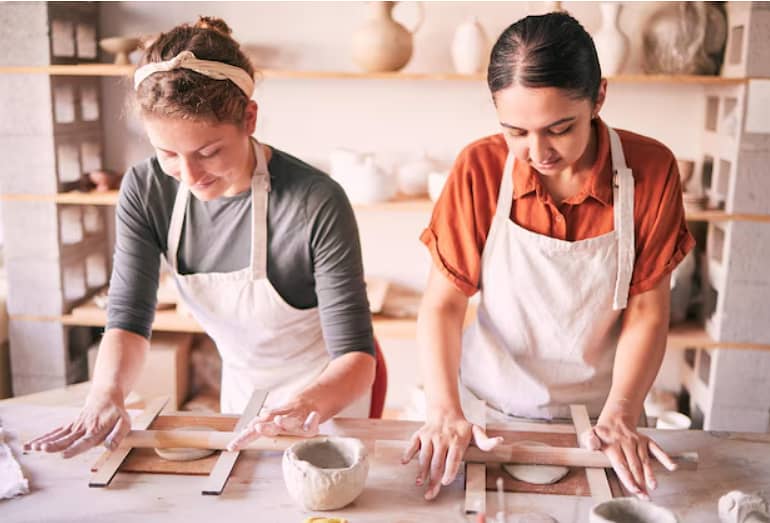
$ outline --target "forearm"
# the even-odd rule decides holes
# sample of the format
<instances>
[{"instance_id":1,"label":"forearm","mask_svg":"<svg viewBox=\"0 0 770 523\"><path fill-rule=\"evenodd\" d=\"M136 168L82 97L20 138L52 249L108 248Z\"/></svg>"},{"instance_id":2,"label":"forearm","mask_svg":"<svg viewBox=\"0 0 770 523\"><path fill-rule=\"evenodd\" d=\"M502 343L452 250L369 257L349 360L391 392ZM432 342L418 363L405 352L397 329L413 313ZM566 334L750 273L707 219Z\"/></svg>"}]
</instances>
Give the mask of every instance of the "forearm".
<instances>
[{"instance_id":1,"label":"forearm","mask_svg":"<svg viewBox=\"0 0 770 523\"><path fill-rule=\"evenodd\" d=\"M424 386L428 409L458 414L462 413L458 387L458 380L461 352L462 329L467 303L455 304L435 303L426 298L422 303L419 313L417 327L417 338Z\"/></svg>"},{"instance_id":2,"label":"forearm","mask_svg":"<svg viewBox=\"0 0 770 523\"><path fill-rule=\"evenodd\" d=\"M614 410L622 409L625 415L636 424L643 410L643 402L659 371L665 351L668 330L669 310L668 293L664 291L665 299L641 299L631 304L625 313L613 369L613 380L609 395L600 419L605 418Z\"/></svg>"},{"instance_id":3,"label":"forearm","mask_svg":"<svg viewBox=\"0 0 770 523\"><path fill-rule=\"evenodd\" d=\"M100 344L92 380L91 394L119 394L122 400L132 388L142 369L149 346L149 341L144 337L123 329L108 329L105 333Z\"/></svg>"},{"instance_id":4,"label":"forearm","mask_svg":"<svg viewBox=\"0 0 770 523\"><path fill-rule=\"evenodd\" d=\"M321 422L329 419L371 389L374 380L376 363L374 358L370 354L362 352L349 352L332 360L318 378L298 395L298 399L305 400L312 404L319 415Z\"/></svg>"}]
</instances>

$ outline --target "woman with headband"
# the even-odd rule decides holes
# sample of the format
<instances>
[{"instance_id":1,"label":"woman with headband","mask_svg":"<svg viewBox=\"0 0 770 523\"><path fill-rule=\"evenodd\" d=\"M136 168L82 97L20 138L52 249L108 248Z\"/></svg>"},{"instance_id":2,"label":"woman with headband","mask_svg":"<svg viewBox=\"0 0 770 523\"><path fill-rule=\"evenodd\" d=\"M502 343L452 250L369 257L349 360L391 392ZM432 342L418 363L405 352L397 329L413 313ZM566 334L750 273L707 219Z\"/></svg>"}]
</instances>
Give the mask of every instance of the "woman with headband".
<instances>
[{"instance_id":1,"label":"woman with headband","mask_svg":"<svg viewBox=\"0 0 770 523\"><path fill-rule=\"evenodd\" d=\"M73 456L103 441L108 448L115 448L131 427L123 402L143 366L155 310L161 254L173 271L182 300L215 343L223 359L221 411L240 414L255 388L269 391L265 408L229 446L234 449L261 435L287 434L305 436L317 434L319 423L341 412L349 416L367 417L375 370L374 343L355 216L343 190L328 176L287 153L259 143L252 136L257 122L257 105L252 99L254 69L220 19L202 18L194 25L181 25L161 35L146 50L134 77L136 103L155 155L130 169L123 180L116 216L116 244L109 296L108 325L102 340L87 401L77 420L27 444L31 448Z\"/></svg>"},{"instance_id":2,"label":"woman with headband","mask_svg":"<svg viewBox=\"0 0 770 523\"><path fill-rule=\"evenodd\" d=\"M606 454L624 485L632 493L645 498L657 484L650 465L653 459L673 468L671 460L656 443L637 431L644 400L658 371L665 349L669 310L670 273L695 244L686 227L679 176L673 154L661 142L627 131L611 129L598 117L607 93L593 41L583 27L565 12L522 18L504 31L491 51L487 80L502 132L475 141L461 151L422 238L435 260L417 321L420 350L427 400L427 422L413 437L404 462L419 454L418 485L427 485L425 497L430 499L453 480L470 439L486 451L500 443L484 434L483 423L514 419L549 420L570 418L570 404L584 404L597 424L581 438L584 444ZM480 302L476 321L462 334L463 321L469 297L479 292ZM486 403L486 409L473 409L473 403Z\"/></svg>"}]
</instances>

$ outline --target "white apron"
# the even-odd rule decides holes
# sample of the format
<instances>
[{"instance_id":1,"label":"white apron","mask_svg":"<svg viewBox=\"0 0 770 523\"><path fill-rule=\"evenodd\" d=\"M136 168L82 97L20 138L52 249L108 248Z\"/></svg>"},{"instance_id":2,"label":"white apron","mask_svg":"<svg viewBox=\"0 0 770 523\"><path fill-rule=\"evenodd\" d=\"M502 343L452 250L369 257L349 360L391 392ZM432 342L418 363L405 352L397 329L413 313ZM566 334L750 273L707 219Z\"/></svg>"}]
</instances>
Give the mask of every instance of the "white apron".
<instances>
[{"instance_id":1,"label":"white apron","mask_svg":"<svg viewBox=\"0 0 770 523\"><path fill-rule=\"evenodd\" d=\"M270 177L262 147L254 139L253 146L256 158L256 167L251 179L251 215L252 235L249 267L226 273L211 273L179 274L177 266L178 251L190 190L184 183L180 183L173 210L168 235L167 261L173 271L180 296L195 318L215 343L222 357L221 411L227 413L242 413L255 387L270 391L264 406L270 408L280 406L316 379L331 361L323 338L318 308L298 310L285 302L267 278L267 218ZM344 410L340 415L368 417L370 397L369 393Z\"/></svg>"},{"instance_id":2,"label":"white apron","mask_svg":"<svg viewBox=\"0 0 770 523\"><path fill-rule=\"evenodd\" d=\"M510 416L545 419L569 418L569 404L585 404L592 417L598 416L609 392L614 358L620 331L621 312L626 306L634 259L634 183L631 171L626 164L619 137L614 130L609 129L613 175L614 231L597 237L571 242L534 233L514 223L510 218L513 195L513 174L515 159L509 151L503 175L496 211L482 255L480 298L477 319L464 333L460 373L460 394L466 416L474 417L469 402L474 399L486 401L488 421L498 421ZM485 420L468 419L479 424Z\"/></svg>"}]
</instances>

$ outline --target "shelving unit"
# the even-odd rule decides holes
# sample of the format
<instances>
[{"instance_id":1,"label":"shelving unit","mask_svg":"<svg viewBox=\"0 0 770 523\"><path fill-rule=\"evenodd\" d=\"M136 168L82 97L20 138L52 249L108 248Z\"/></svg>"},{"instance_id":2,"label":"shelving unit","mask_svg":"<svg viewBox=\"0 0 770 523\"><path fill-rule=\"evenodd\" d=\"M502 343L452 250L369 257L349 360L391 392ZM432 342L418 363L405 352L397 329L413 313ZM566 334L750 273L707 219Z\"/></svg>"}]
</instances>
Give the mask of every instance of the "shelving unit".
<instances>
[{"instance_id":1,"label":"shelving unit","mask_svg":"<svg viewBox=\"0 0 770 523\"><path fill-rule=\"evenodd\" d=\"M685 323L671 327L666 348L680 350L698 347L705 349L717 348L726 349L770 351L770 344L715 342L707 333L703 327L693 323ZM57 316L13 316L16 321L41 322L59 322L65 325L76 326L105 327L107 319L106 311L90 302L73 309L70 314ZM375 334L381 339L405 339L414 340L416 336L416 318L397 318L373 315L373 323ZM192 317L180 314L173 310L158 310L152 327L154 331L175 332L190 332L201 333L205 332ZM470 307L466 319L466 325L475 317L475 310Z\"/></svg>"},{"instance_id":2,"label":"shelving unit","mask_svg":"<svg viewBox=\"0 0 770 523\"><path fill-rule=\"evenodd\" d=\"M720 118L727 114L724 99L734 100L732 108L745 109L745 93L752 83L768 76L770 72L743 67L734 78L711 76L624 75L608 78L610 84L652 84L700 86L708 99L717 98L713 129L704 139L709 143L725 137L711 159L715 184L710 193L715 203L726 203L725 210L701 210L687 213L690 221L708 222L710 242L721 235L724 252L729 252L731 243L740 233L760 231L757 226L770 222L770 210L745 207L739 198L737 206L728 193L741 196L740 186L726 174L737 172L739 167L735 161L726 168L721 164L732 150L738 150L745 137L725 136L716 131ZM105 327L106 312L78 307L70 311L64 306L61 315L46 310L44 316L31 309L18 310L10 317L16 326L16 337L29 345L48 343L53 335L56 342L41 353L30 354L25 360L57 358L56 380L61 381L61 362L67 358L69 327L82 326ZM14 186L4 189L0 198L11 207L26 206L45 206L47 212L59 213L62 207L73 206L103 207L116 205L118 197L117 191L99 193L63 192L59 184L50 182L51 172L56 170L61 160L57 160L31 174L29 187ZM258 72L256 80L340 80L363 81L371 80L445 82L484 82L484 75L464 75L453 73L364 73L345 71L314 71L263 69ZM58 80L79 85L76 81L99 83L98 77L123 77L128 81L136 66L94 63L80 64L55 63L48 65L26 66L0 66L0 75L31 75L34 80L55 85ZM755 339L737 344L714 330L715 319L711 319L709 333L701 326L686 324L673 327L667 340L670 349L699 349L699 354L742 351L770 351L770 339ZM433 203L426 198L400 198L393 201L355 207L357 212L405 212L430 213ZM374 317L375 333L381 338L414 340L416 331L416 320ZM153 328L160 331L202 332L200 326L192 319L172 311L158 311ZM712 262L714 278L725 281L728 263L724 261L721 268ZM64 257L44 269L61 271L68 257ZM32 388L50 385L54 381L34 380L25 385ZM45 184L38 183L38 176L49 176ZM78 129L72 128L61 134L69 136ZM39 266L33 264L29 270L40 270ZM61 233L57 228L53 233L58 238ZM64 129L57 123L57 132ZM89 136L95 136L91 127Z\"/></svg>"},{"instance_id":3,"label":"shelving unit","mask_svg":"<svg viewBox=\"0 0 770 523\"><path fill-rule=\"evenodd\" d=\"M88 192L70 191L70 192L50 194L6 194L0 195L0 201L47 202L54 202L58 204L106 206L115 206L118 201L118 191ZM354 208L361 211L382 212L420 212L429 213L433 207L433 202L425 197L412 197L400 196L392 200L369 204L355 204ZM770 223L770 214L729 213L723 210L713 209L705 209L694 211L689 211L686 216L688 221L705 222L718 222L741 221Z\"/></svg>"},{"instance_id":4,"label":"shelving unit","mask_svg":"<svg viewBox=\"0 0 770 523\"><path fill-rule=\"evenodd\" d=\"M390 80L461 81L482 82L487 80L484 74L462 74L450 72L430 72L422 73L400 72L370 73L350 71L322 71L300 70L258 69L256 79L317 79ZM0 67L0 74L35 74L81 76L131 76L135 69L135 65L93 64L76 65L24 66ZM710 86L740 85L746 83L746 78L727 78L716 76L690 75L655 75L632 74L608 77L608 82L630 84L682 84Z\"/></svg>"}]
</instances>

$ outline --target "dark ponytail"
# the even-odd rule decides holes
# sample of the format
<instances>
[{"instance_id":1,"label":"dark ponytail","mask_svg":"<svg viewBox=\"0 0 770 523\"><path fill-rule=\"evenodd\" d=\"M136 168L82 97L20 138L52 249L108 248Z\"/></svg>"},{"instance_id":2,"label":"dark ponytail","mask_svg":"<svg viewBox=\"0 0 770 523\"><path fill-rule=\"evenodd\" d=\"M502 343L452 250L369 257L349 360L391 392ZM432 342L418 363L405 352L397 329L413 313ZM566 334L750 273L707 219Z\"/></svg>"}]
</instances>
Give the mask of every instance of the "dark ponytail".
<instances>
[{"instance_id":1,"label":"dark ponytail","mask_svg":"<svg viewBox=\"0 0 770 523\"><path fill-rule=\"evenodd\" d=\"M492 94L516 84L528 87L555 87L567 90L574 98L596 101L601 78L601 71L593 40L576 19L563 11L537 16L528 16L514 23L503 32L492 49L487 77L488 86Z\"/></svg>"}]
</instances>

